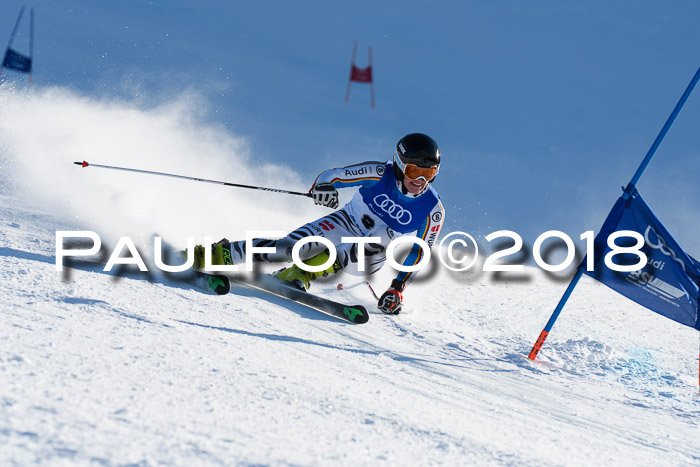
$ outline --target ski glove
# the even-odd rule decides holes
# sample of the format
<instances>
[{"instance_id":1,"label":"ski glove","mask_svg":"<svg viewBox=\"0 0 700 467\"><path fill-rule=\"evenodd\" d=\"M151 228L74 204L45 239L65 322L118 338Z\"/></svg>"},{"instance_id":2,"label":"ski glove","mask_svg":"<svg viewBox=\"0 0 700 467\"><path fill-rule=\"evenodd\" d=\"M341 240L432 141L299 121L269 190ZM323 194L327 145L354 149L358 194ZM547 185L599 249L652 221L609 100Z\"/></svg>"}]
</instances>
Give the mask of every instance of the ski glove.
<instances>
[{"instance_id":1,"label":"ski glove","mask_svg":"<svg viewBox=\"0 0 700 467\"><path fill-rule=\"evenodd\" d=\"M337 208L339 204L338 199L338 192L336 188L329 183L319 183L312 187L311 191L315 204L326 206L332 209Z\"/></svg>"},{"instance_id":2,"label":"ski glove","mask_svg":"<svg viewBox=\"0 0 700 467\"><path fill-rule=\"evenodd\" d=\"M381 296L378 303L378 307L383 313L396 315L399 314L402 308L402 295L400 291L390 288Z\"/></svg>"}]
</instances>

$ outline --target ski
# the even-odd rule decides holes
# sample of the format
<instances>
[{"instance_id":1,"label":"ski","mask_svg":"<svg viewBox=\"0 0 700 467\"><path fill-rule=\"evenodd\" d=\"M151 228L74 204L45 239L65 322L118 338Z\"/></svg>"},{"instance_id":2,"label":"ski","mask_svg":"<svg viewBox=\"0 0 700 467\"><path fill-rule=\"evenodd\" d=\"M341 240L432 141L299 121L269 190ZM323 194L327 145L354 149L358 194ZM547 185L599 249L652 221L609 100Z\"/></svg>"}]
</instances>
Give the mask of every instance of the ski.
<instances>
[{"instance_id":1,"label":"ski","mask_svg":"<svg viewBox=\"0 0 700 467\"><path fill-rule=\"evenodd\" d=\"M197 271L193 271L196 279L205 288L212 291L218 295L225 295L229 293L231 289L231 284L229 279L227 276L220 274L210 274Z\"/></svg>"},{"instance_id":2,"label":"ski","mask_svg":"<svg viewBox=\"0 0 700 467\"><path fill-rule=\"evenodd\" d=\"M230 278L234 281L281 297L286 298L314 309L347 321L357 324L361 324L366 323L369 319L369 314L365 307L361 305L347 305L296 289L285 284L275 277L264 274L254 276L237 276Z\"/></svg>"},{"instance_id":3,"label":"ski","mask_svg":"<svg viewBox=\"0 0 700 467\"><path fill-rule=\"evenodd\" d=\"M369 319L369 313L363 305L347 305L302 291L287 285L275 277L266 274L226 276L226 275L195 270L191 270L194 276L192 281L207 291L212 291L218 295L225 295L230 293L232 281L258 289L296 302L311 308L350 322L358 324L366 323ZM180 257L185 255L181 252Z\"/></svg>"},{"instance_id":4,"label":"ski","mask_svg":"<svg viewBox=\"0 0 700 467\"><path fill-rule=\"evenodd\" d=\"M189 269L184 277L176 273L172 276L177 280L181 280L198 286L207 291L211 291L218 295L225 295L230 293L231 286L229 278L223 274L215 273L209 273L202 271L193 269ZM165 252L167 262L172 255L186 260L187 256L186 251L178 251L167 243L162 247Z\"/></svg>"}]
</instances>

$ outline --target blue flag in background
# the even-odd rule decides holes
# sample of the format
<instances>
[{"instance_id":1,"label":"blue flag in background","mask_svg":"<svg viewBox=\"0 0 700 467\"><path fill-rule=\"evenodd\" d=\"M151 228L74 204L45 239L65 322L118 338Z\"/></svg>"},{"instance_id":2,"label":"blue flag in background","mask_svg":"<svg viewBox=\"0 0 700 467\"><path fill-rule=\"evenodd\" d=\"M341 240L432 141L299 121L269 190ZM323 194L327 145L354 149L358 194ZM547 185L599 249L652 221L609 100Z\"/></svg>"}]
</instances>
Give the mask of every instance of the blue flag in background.
<instances>
[{"instance_id":1,"label":"blue flag in background","mask_svg":"<svg viewBox=\"0 0 700 467\"><path fill-rule=\"evenodd\" d=\"M698 311L700 303L700 263L685 253L644 201L637 191L627 201L621 197L613 207L594 242L595 270L585 273L639 304L680 323L700 330ZM645 243L641 250L647 255L647 263L642 269L632 272L616 272L607 267L604 262L605 255L611 250L607 244L609 234L622 230L636 231L643 236ZM639 261L638 255L627 253L615 255L612 260L616 265L635 264ZM632 238L620 238L615 242L621 246L633 246L637 242Z\"/></svg>"},{"instance_id":2,"label":"blue flag in background","mask_svg":"<svg viewBox=\"0 0 700 467\"><path fill-rule=\"evenodd\" d=\"M31 73L32 63L32 59L21 54L8 47L5 54L2 64L2 66L11 69L21 72L27 73Z\"/></svg>"}]
</instances>

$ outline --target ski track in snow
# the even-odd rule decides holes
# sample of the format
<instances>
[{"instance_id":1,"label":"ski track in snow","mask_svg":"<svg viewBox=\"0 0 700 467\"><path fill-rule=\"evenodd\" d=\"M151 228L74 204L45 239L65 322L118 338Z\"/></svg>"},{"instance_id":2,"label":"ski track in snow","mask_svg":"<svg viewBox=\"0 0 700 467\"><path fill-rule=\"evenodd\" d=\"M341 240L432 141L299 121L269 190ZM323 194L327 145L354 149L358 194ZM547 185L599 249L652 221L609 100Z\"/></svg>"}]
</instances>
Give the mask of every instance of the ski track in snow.
<instances>
[{"instance_id":1,"label":"ski track in snow","mask_svg":"<svg viewBox=\"0 0 700 467\"><path fill-rule=\"evenodd\" d=\"M443 275L424 284L412 284L405 295L409 313L391 317L374 312L366 325L351 325L269 294L234 285L232 294L222 297L206 294L196 287L155 276L152 282L135 273L121 279L88 264L79 265L67 275L55 271L55 231L81 229L6 194L0 196L0 279L3 284L0 347L0 464L150 464L435 465L580 465L587 464L662 465L698 465L700 405L697 393L697 332L643 309L591 280L582 281L539 355L544 363L533 363L525 358L566 285L534 275L532 282L495 282L486 277L461 280ZM332 280L315 285L315 292L372 305L365 290L336 291Z\"/></svg>"}]
</instances>

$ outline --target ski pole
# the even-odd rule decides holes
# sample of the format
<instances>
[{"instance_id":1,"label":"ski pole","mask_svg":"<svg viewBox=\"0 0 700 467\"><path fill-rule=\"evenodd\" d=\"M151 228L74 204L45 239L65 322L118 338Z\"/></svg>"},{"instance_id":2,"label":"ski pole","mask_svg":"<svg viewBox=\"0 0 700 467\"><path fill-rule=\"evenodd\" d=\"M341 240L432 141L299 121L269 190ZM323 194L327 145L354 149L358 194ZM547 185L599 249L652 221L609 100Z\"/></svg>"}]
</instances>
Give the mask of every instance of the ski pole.
<instances>
[{"instance_id":1,"label":"ski pole","mask_svg":"<svg viewBox=\"0 0 700 467\"><path fill-rule=\"evenodd\" d=\"M345 285L341 283L340 282L337 286L337 290L345 290L357 287L362 285L366 285L369 289L375 299L379 300L379 298L376 294L371 286L368 281L364 281L351 285Z\"/></svg>"},{"instance_id":2,"label":"ski pole","mask_svg":"<svg viewBox=\"0 0 700 467\"><path fill-rule=\"evenodd\" d=\"M139 173L152 175L156 175L182 179L221 185L242 188L261 190L280 193L309 197L314 197L309 193L305 193L286 190L269 188L256 186L232 183L200 178L160 172L129 168L120 167L89 163L85 161L81 162L74 162L74 164L84 167L95 167Z\"/></svg>"}]
</instances>

